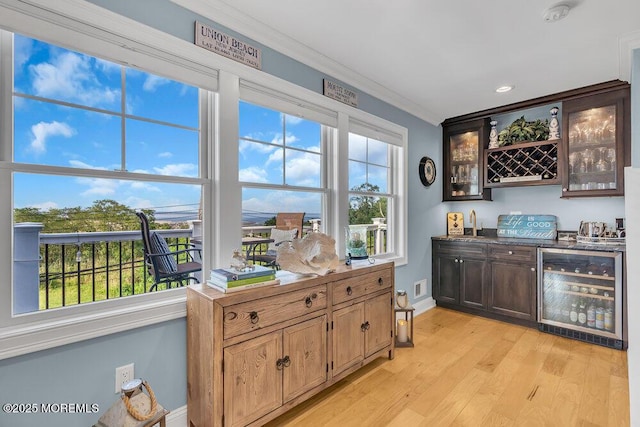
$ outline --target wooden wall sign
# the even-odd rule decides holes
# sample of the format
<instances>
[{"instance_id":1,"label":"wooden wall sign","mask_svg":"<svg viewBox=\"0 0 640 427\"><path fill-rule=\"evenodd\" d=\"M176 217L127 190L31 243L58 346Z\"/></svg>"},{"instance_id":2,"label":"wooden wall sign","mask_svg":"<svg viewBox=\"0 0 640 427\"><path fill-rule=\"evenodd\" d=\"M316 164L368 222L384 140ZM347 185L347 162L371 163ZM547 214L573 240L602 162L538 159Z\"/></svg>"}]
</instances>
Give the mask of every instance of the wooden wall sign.
<instances>
[{"instance_id":1,"label":"wooden wall sign","mask_svg":"<svg viewBox=\"0 0 640 427\"><path fill-rule=\"evenodd\" d=\"M464 218L463 213L459 212L449 212L447 215L447 235L464 235Z\"/></svg>"},{"instance_id":2,"label":"wooden wall sign","mask_svg":"<svg viewBox=\"0 0 640 427\"><path fill-rule=\"evenodd\" d=\"M196 21L195 24L195 36L194 43L199 46L216 53L259 70L261 70L261 50L230 35Z\"/></svg>"}]
</instances>

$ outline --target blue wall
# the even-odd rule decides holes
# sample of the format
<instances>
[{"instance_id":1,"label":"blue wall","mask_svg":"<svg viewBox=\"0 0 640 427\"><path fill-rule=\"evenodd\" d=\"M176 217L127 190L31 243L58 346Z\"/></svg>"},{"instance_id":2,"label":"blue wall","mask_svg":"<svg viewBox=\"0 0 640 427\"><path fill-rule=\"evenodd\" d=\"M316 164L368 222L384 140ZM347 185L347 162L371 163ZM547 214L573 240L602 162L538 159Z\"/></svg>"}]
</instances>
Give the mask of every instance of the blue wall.
<instances>
[{"instance_id":1,"label":"blue wall","mask_svg":"<svg viewBox=\"0 0 640 427\"><path fill-rule=\"evenodd\" d=\"M186 321L182 319L0 361L0 402L53 402L99 403L102 414L115 400L113 380L115 367L132 362L136 364L136 375L149 380L161 404L171 410L186 405ZM476 209L478 221L488 227L495 227L498 215L516 210L526 213L554 213L560 218L560 229L575 229L581 219L609 221L624 214L623 198L560 200L560 186L505 189L494 190L494 202L470 202L442 203L442 134L441 129L359 91L359 108L375 115L404 126L409 129L408 168L408 204L409 208L408 265L397 268L397 287L410 289L415 281L428 278L427 296L431 296L431 259L430 236L445 234L445 215L447 211L461 211L467 216L470 209ZM212 23L166 0L94 0L91 2L193 43L193 22L197 19L205 23ZM262 45L264 71L320 93L325 75ZM35 415L16 416L0 413L0 426L26 426L40 425L68 427L91 425L101 414L79 414L48 416ZM423 187L417 177L418 162L424 155L436 160L437 180L430 188Z\"/></svg>"}]
</instances>

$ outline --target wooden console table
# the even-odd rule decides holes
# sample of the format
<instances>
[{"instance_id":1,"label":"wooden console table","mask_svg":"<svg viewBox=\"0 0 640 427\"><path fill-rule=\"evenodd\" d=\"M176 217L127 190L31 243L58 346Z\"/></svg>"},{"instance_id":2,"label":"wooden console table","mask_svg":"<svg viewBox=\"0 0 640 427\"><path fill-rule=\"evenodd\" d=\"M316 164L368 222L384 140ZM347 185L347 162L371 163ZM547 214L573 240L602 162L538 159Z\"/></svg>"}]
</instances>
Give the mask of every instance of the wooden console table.
<instances>
[{"instance_id":1,"label":"wooden console table","mask_svg":"<svg viewBox=\"0 0 640 427\"><path fill-rule=\"evenodd\" d=\"M289 278L284 274L279 285L224 294L202 284L187 287L187 341L188 415L189 425L195 427L261 425L273 419L375 359L382 356L392 359L394 355L394 267L393 262L359 266L340 266L336 272L323 276Z\"/></svg>"}]
</instances>

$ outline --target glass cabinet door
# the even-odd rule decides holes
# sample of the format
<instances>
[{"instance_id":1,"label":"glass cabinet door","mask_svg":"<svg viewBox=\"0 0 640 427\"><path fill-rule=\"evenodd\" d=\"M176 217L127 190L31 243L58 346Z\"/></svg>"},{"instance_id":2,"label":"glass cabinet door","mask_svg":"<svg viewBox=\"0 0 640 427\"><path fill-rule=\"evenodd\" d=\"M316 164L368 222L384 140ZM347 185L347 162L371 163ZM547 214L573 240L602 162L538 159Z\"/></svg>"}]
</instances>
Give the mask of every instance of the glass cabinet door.
<instances>
[{"instance_id":1,"label":"glass cabinet door","mask_svg":"<svg viewBox=\"0 0 640 427\"><path fill-rule=\"evenodd\" d=\"M626 92L619 90L608 94L591 96L587 98L569 101L563 104L563 121L565 131L563 140L565 144L565 171L563 183L563 197L623 195L623 169L625 161L625 146L628 132L625 128L625 116L628 112Z\"/></svg>"},{"instance_id":2,"label":"glass cabinet door","mask_svg":"<svg viewBox=\"0 0 640 427\"><path fill-rule=\"evenodd\" d=\"M490 199L490 190L483 188L483 174L482 159L485 146L486 119L450 126L444 126L444 170L445 174L443 200L467 200Z\"/></svg>"}]
</instances>

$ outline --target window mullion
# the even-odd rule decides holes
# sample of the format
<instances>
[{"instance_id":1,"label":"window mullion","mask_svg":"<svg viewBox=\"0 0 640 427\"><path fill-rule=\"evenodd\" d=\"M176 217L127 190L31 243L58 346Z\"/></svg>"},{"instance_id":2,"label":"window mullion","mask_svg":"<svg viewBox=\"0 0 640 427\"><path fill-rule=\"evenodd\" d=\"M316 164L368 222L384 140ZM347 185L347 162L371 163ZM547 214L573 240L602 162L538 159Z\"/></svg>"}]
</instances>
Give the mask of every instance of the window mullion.
<instances>
[{"instance_id":1,"label":"window mullion","mask_svg":"<svg viewBox=\"0 0 640 427\"><path fill-rule=\"evenodd\" d=\"M127 171L126 154L126 71L125 67L121 66L121 104L120 108L121 126L121 168L123 171Z\"/></svg>"}]
</instances>

